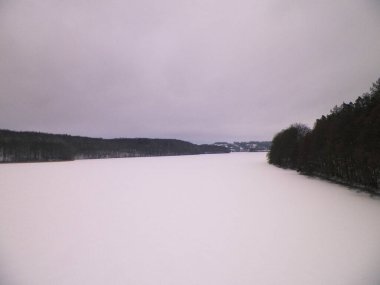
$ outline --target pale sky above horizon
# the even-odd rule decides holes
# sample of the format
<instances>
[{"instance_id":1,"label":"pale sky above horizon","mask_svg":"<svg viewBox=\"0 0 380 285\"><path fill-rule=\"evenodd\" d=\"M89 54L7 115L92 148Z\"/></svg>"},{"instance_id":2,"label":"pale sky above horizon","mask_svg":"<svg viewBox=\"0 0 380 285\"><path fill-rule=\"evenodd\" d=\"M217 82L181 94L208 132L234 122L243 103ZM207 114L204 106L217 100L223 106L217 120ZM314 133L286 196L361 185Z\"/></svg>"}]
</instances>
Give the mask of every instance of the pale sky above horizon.
<instances>
[{"instance_id":1,"label":"pale sky above horizon","mask_svg":"<svg viewBox=\"0 0 380 285\"><path fill-rule=\"evenodd\" d=\"M354 100L368 89L380 76L380 0L303 1L299 0L240 0L234 1L218 0L128 0L124 1L110 0L0 0L0 128L6 129L38 131L100 137L144 137L177 138L199 143L221 141L252 140L270 140L276 132L296 122L305 123L311 127L315 120L337 105Z\"/></svg>"}]
</instances>

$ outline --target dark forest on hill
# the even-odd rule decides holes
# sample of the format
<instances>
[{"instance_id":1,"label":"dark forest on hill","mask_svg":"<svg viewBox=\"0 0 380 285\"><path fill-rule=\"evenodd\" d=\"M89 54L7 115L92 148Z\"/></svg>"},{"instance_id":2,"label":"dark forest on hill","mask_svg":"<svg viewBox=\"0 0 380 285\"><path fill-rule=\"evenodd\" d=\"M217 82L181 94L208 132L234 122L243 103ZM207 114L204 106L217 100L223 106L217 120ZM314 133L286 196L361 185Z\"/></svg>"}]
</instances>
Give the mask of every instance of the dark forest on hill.
<instances>
[{"instance_id":1,"label":"dark forest on hill","mask_svg":"<svg viewBox=\"0 0 380 285\"><path fill-rule=\"evenodd\" d=\"M43 161L55 161L81 159L129 157L153 156L185 155L215 153L226 153L230 151L223 147L212 145L198 145L184 141L172 139L123 138L111 139L93 138L76 136L51 134L35 132L18 132L7 130L0 130L0 162L20 162Z\"/></svg>"},{"instance_id":2,"label":"dark forest on hill","mask_svg":"<svg viewBox=\"0 0 380 285\"><path fill-rule=\"evenodd\" d=\"M357 98L355 102L345 103L332 109L329 115L323 116L315 122L313 129L301 124L295 124L275 135L268 156L269 163L286 168L295 169L305 174L318 176L353 186L364 187L368 192L379 193L380 189L380 78L373 85L368 92Z\"/></svg>"}]
</instances>

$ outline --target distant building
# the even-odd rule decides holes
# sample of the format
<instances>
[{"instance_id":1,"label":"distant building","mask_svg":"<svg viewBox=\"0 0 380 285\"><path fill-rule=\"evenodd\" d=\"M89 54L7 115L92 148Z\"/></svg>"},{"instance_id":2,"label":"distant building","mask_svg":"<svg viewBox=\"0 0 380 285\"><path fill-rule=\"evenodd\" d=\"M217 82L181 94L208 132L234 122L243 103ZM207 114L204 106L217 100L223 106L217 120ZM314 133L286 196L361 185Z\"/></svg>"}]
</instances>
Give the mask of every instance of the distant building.
<instances>
[{"instance_id":1,"label":"distant building","mask_svg":"<svg viewBox=\"0 0 380 285\"><path fill-rule=\"evenodd\" d=\"M269 151L271 145L271 141L252 141L248 142L235 142L231 143L225 142L217 142L213 144L215 145L224 147L228 149L232 152L262 152Z\"/></svg>"}]
</instances>

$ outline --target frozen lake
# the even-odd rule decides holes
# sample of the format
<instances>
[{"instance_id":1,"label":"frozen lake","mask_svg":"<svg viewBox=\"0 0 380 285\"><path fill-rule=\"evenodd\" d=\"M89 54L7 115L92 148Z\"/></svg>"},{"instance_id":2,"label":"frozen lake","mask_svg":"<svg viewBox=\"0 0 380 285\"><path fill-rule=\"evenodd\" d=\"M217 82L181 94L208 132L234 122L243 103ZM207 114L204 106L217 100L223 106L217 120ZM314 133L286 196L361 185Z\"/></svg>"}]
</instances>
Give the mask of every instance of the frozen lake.
<instances>
[{"instance_id":1,"label":"frozen lake","mask_svg":"<svg viewBox=\"0 0 380 285\"><path fill-rule=\"evenodd\" d=\"M299 175L295 172L276 168L267 164L263 153L232 154L171 157L88 160L69 162L0 165L0 285L98 285L102 284L155 285L250 285L254 284L275 285L376 285L380 284L380 202L337 185Z\"/></svg>"}]
</instances>

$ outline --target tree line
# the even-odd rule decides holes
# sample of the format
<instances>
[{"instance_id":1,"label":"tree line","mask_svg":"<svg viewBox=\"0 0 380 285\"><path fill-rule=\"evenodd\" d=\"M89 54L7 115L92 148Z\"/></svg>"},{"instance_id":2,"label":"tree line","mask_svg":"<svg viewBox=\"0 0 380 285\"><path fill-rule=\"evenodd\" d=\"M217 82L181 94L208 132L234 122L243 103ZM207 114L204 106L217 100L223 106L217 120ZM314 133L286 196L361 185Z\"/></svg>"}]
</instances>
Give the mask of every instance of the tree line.
<instances>
[{"instance_id":1,"label":"tree line","mask_svg":"<svg viewBox=\"0 0 380 285\"><path fill-rule=\"evenodd\" d=\"M0 162L18 162L41 161L55 161L81 159L129 157L150 156L184 155L214 153L226 153L230 151L226 148L213 145L199 145L184 141L172 139L123 138L111 139L94 138L75 136L51 134L35 132L19 132L7 130L0 130Z\"/></svg>"},{"instance_id":2,"label":"tree line","mask_svg":"<svg viewBox=\"0 0 380 285\"><path fill-rule=\"evenodd\" d=\"M355 102L344 103L340 106L335 106L328 115L317 119L312 130L302 124L294 124L274 136L268 158L269 163L286 168L295 169L304 174L314 175L343 183L349 185L363 187L367 192L380 193L380 78L372 86L368 92L357 98Z\"/></svg>"}]
</instances>

